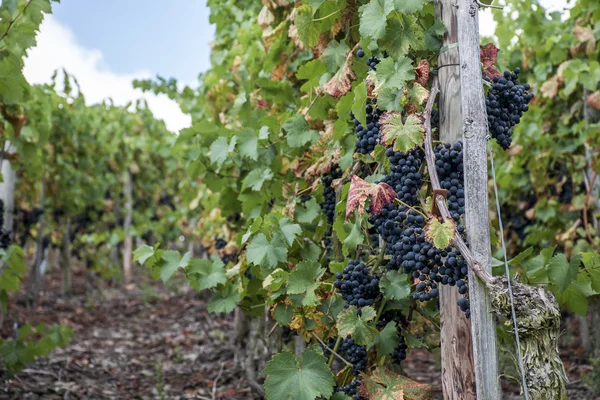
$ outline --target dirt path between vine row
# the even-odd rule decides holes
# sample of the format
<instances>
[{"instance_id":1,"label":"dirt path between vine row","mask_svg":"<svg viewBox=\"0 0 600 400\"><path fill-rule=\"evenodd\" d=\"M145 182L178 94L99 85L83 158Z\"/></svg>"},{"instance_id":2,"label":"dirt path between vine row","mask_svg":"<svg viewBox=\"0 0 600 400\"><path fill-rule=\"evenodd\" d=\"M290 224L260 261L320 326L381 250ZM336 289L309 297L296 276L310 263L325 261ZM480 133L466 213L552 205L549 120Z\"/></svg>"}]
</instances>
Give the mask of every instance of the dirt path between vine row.
<instances>
[{"instance_id":1,"label":"dirt path between vine row","mask_svg":"<svg viewBox=\"0 0 600 400\"><path fill-rule=\"evenodd\" d=\"M46 277L40 305L34 314L18 302L11 302L9 313L2 323L2 337L12 336L14 322L31 321L51 324L60 323L72 327L75 333L73 340L65 349L57 349L48 357L41 358L10 379L0 371L0 399L255 399L238 361L238 352L229 343L234 331L232 316L210 315L206 312L206 298L192 290L185 283L164 285L143 280L136 289L128 291L106 287L102 290L86 290L87 284L83 271L75 271L73 295L69 301L61 300L59 271L55 271ZM434 385L436 399L440 399L439 362L425 351L412 350L403 365L406 375L418 381ZM580 382L570 388L570 399L595 400ZM573 379L577 380L582 365L580 360L571 355L567 362ZM507 392L505 399L520 398ZM514 392L515 388L507 385L506 390Z\"/></svg>"}]
</instances>

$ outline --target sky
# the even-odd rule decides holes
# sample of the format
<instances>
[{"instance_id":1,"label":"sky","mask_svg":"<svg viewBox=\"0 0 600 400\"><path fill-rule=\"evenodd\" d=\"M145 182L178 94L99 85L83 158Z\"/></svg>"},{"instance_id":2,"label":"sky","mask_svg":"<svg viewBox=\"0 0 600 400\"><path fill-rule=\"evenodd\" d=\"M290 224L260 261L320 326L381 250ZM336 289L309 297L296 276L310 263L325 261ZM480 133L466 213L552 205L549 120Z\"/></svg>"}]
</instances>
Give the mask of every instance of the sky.
<instances>
[{"instance_id":1,"label":"sky","mask_svg":"<svg viewBox=\"0 0 600 400\"><path fill-rule=\"evenodd\" d=\"M180 83L195 84L199 73L209 69L210 43L214 37L214 26L209 24L209 11L205 0L179 0L175 1L143 0L64 0L53 4L53 14L46 16L37 37L38 45L30 51L25 63L24 74L31 84L49 82L54 70L63 68L76 77L87 102L93 104L111 97L116 104L122 105L139 98L145 98L156 117L164 120L169 130L176 132L190 125L192 119L182 112L177 104L163 95L145 94L131 86L132 80L153 78L157 75L176 78ZM495 27L490 8L480 13L480 32L482 36L492 36ZM542 4L552 10L559 10L566 6L566 0L541 0Z\"/></svg>"}]
</instances>

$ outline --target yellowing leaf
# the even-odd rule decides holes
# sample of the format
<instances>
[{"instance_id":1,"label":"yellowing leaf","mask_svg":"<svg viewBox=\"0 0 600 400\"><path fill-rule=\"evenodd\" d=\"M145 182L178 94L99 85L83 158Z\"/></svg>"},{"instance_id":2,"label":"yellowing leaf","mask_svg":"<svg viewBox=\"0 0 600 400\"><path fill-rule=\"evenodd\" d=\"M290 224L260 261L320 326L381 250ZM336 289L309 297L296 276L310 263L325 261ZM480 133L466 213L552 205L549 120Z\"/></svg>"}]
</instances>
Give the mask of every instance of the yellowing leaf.
<instances>
[{"instance_id":1,"label":"yellowing leaf","mask_svg":"<svg viewBox=\"0 0 600 400\"><path fill-rule=\"evenodd\" d=\"M456 223L452 220L448 220L442 223L436 217L432 217L428 222L425 228L425 234L427 239L433 242L434 246L440 249L444 249L448 247L454 238L456 233Z\"/></svg>"},{"instance_id":2,"label":"yellowing leaf","mask_svg":"<svg viewBox=\"0 0 600 400\"><path fill-rule=\"evenodd\" d=\"M395 151L406 152L423 143L424 137L424 130L421 119L417 116L413 114L408 116L405 122L402 121L402 115L398 112L385 112L380 120L382 126L383 138L384 143L388 146L393 145Z\"/></svg>"}]
</instances>

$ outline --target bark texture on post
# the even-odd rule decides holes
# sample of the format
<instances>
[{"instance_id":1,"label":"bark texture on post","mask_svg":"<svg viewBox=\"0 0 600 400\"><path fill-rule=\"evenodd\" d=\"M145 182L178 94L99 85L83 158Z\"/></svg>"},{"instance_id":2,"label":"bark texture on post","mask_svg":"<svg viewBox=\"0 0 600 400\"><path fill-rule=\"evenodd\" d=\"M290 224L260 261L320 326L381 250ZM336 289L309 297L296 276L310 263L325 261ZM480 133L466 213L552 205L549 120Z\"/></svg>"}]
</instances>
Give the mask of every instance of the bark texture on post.
<instances>
[{"instance_id":1,"label":"bark texture on post","mask_svg":"<svg viewBox=\"0 0 600 400\"><path fill-rule=\"evenodd\" d=\"M34 309L37 308L41 283L41 272L40 268L45 255L44 252L44 242L45 220L43 212L40 217L40 222L34 260L29 277L29 282L30 300ZM44 175L42 175L40 191L40 208L45 211L44 203L45 201L45 182Z\"/></svg>"},{"instance_id":2,"label":"bark texture on post","mask_svg":"<svg viewBox=\"0 0 600 400\"><path fill-rule=\"evenodd\" d=\"M441 332L441 363L443 396L445 400L471 400L476 398L472 340L470 322L457 305L460 295L456 287L445 285L439 285ZM456 0L436 0L436 17L442 20L446 27L447 31L443 38L443 46L446 50L439 54L438 60L438 78L440 90L438 107L439 115L439 139L443 142L455 142L462 139L462 115L460 91L459 54L456 46L458 31L456 15L457 8L453 6Z\"/></svg>"},{"instance_id":3,"label":"bark texture on post","mask_svg":"<svg viewBox=\"0 0 600 400\"><path fill-rule=\"evenodd\" d=\"M123 228L125 235L123 253L123 262L124 280L126 284L132 281L132 264L133 240L129 233L132 221L133 205L133 180L131 172L128 169L126 176L126 181L124 187L124 191L126 199L125 209L126 211Z\"/></svg>"},{"instance_id":4,"label":"bark texture on post","mask_svg":"<svg viewBox=\"0 0 600 400\"><path fill-rule=\"evenodd\" d=\"M460 64L461 98L463 121L465 183L465 222L469 246L473 254L485 270L491 274L490 226L488 202L488 181L486 139L488 133L486 109L483 89L480 59L480 45L478 27L478 6L474 0L457 0L458 6L457 15ZM500 399L502 395L499 382L496 328L486 287L469 268L469 292L477 398L481 400L485 399L494 400Z\"/></svg>"}]
</instances>

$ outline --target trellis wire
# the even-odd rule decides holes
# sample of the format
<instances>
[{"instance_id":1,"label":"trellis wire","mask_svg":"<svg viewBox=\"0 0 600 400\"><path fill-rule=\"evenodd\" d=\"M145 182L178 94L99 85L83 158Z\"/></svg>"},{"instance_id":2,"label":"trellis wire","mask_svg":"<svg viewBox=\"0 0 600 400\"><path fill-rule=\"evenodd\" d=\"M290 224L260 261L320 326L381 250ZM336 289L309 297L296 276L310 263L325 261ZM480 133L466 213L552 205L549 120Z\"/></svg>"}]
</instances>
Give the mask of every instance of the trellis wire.
<instances>
[{"instance_id":1,"label":"trellis wire","mask_svg":"<svg viewBox=\"0 0 600 400\"><path fill-rule=\"evenodd\" d=\"M507 280L511 309L513 324L518 356L519 365L522 378L523 392L525 399L529 400L524 367L520 346L520 341L518 331L516 315L510 275L505 241L504 237L503 226L500 207L493 156L492 146L490 140L490 136L486 136L489 144L489 150L492 176L493 180L496 207L498 216L499 226L505 269Z\"/></svg>"}]
</instances>

